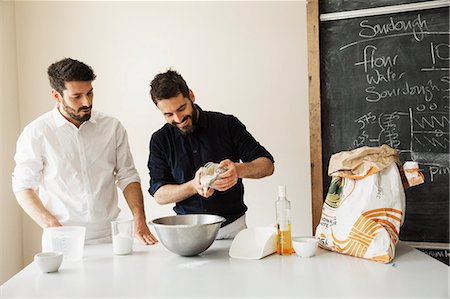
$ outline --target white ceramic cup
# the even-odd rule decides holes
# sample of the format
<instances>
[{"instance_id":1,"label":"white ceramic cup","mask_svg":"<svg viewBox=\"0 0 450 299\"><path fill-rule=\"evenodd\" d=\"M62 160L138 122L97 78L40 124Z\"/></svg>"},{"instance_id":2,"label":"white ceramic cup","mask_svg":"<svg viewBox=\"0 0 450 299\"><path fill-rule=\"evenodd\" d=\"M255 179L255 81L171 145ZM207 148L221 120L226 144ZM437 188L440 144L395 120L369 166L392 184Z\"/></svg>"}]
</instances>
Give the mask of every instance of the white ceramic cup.
<instances>
[{"instance_id":1,"label":"white ceramic cup","mask_svg":"<svg viewBox=\"0 0 450 299\"><path fill-rule=\"evenodd\" d=\"M134 230L134 221L131 219L119 219L111 221L112 237L113 249L113 253L117 255L122 255L131 254L133 250L133 246L134 238L133 240Z\"/></svg>"},{"instance_id":2,"label":"white ceramic cup","mask_svg":"<svg viewBox=\"0 0 450 299\"><path fill-rule=\"evenodd\" d=\"M37 265L37 266L41 272L46 273L56 272L60 268L63 258L63 253L61 252L42 252L40 253L39 253L34 256L34 260Z\"/></svg>"},{"instance_id":3,"label":"white ceramic cup","mask_svg":"<svg viewBox=\"0 0 450 299\"><path fill-rule=\"evenodd\" d=\"M318 244L318 240L314 237L296 237L292 238L292 243L295 251L298 256L303 257L311 257L315 255L317 250Z\"/></svg>"}]
</instances>

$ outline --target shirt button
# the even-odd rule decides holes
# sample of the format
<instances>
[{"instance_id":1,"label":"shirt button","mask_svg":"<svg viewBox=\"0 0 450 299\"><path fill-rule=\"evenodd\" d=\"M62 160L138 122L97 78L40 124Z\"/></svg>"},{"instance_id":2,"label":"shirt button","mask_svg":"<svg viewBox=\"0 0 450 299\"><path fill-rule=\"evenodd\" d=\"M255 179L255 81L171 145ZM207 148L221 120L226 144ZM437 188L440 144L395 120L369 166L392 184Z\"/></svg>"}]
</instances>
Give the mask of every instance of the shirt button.
<instances>
[{"instance_id":1,"label":"shirt button","mask_svg":"<svg viewBox=\"0 0 450 299\"><path fill-rule=\"evenodd\" d=\"M196 154L197 152L197 150L193 150L193 153Z\"/></svg>"}]
</instances>

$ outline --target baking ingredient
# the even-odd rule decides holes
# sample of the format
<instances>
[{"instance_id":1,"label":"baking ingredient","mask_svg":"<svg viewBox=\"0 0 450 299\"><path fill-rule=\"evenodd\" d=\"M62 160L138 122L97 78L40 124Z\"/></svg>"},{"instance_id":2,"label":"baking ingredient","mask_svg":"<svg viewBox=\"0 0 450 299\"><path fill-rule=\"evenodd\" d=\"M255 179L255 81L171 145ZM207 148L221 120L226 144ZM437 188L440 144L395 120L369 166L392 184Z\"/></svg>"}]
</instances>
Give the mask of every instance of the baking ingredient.
<instances>
[{"instance_id":1,"label":"baking ingredient","mask_svg":"<svg viewBox=\"0 0 450 299\"><path fill-rule=\"evenodd\" d=\"M203 192L206 193L211 184L211 182L215 179L215 175L214 175L205 174L201 176L200 181L201 184L203 188Z\"/></svg>"},{"instance_id":2,"label":"baking ingredient","mask_svg":"<svg viewBox=\"0 0 450 299\"><path fill-rule=\"evenodd\" d=\"M206 193L209 187L213 187L214 182L218 177L224 170L219 167L217 163L207 162L203 168L202 166L202 170L200 178L200 182L203 188L203 192Z\"/></svg>"},{"instance_id":3,"label":"baking ingredient","mask_svg":"<svg viewBox=\"0 0 450 299\"><path fill-rule=\"evenodd\" d=\"M418 162L406 161L403 166L403 171L408 183L409 187L411 187L425 183L424 182L424 175L419 171L419 167Z\"/></svg>"},{"instance_id":4,"label":"baking ingredient","mask_svg":"<svg viewBox=\"0 0 450 299\"><path fill-rule=\"evenodd\" d=\"M278 199L276 202L276 208L277 230L277 253L281 255L289 255L293 252L292 247L291 227L290 218L290 203L287 199L286 194L286 186L278 186Z\"/></svg>"},{"instance_id":5,"label":"baking ingredient","mask_svg":"<svg viewBox=\"0 0 450 299\"><path fill-rule=\"evenodd\" d=\"M133 239L129 234L122 232L118 234L113 236L113 250L114 254L121 255L128 254L132 253Z\"/></svg>"}]
</instances>

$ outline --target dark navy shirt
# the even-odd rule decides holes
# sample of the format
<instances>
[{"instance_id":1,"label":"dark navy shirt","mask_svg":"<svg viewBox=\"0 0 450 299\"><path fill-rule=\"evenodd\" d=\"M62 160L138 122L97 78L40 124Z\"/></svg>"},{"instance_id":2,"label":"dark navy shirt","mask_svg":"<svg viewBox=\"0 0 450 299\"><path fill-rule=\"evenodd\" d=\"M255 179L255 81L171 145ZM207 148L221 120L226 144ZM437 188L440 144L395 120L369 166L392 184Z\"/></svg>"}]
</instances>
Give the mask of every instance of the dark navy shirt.
<instances>
[{"instance_id":1,"label":"dark navy shirt","mask_svg":"<svg viewBox=\"0 0 450 299\"><path fill-rule=\"evenodd\" d=\"M263 146L258 143L235 116L222 114L217 112L203 111L196 105L200 113L197 125L193 133L184 135L178 129L167 123L160 129L153 134L150 143L150 152L148 164L150 175L150 184L149 193L153 196L160 187L166 184L182 184L193 179L197 170L207 162L213 162L218 163L225 159L229 159L234 162L249 162L261 157L267 157L273 162L273 157ZM174 211L178 214L208 213L223 216L227 221L222 225L227 225L245 214L247 208L243 201L244 189L242 179L238 179L237 184L223 192L215 190L212 196L207 199L197 194L175 204Z\"/></svg>"}]
</instances>

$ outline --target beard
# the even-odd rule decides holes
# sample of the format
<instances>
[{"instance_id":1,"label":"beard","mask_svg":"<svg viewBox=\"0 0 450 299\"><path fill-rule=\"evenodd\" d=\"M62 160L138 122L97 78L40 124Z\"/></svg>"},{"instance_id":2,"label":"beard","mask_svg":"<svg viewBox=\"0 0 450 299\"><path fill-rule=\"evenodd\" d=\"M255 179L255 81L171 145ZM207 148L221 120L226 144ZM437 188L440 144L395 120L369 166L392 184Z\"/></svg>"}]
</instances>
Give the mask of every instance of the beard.
<instances>
[{"instance_id":1,"label":"beard","mask_svg":"<svg viewBox=\"0 0 450 299\"><path fill-rule=\"evenodd\" d=\"M195 130L197 122L198 112L192 101L190 99L192 110L191 114L187 115L183 118L181 122L177 123L179 122L172 121L171 125L179 130L182 135L187 135L192 134ZM182 128L178 127L179 124L189 119L191 119L191 125Z\"/></svg>"},{"instance_id":2,"label":"beard","mask_svg":"<svg viewBox=\"0 0 450 299\"><path fill-rule=\"evenodd\" d=\"M67 104L63 98L62 103L62 107L65 112L74 120L82 123L90 119L91 115L91 113L80 115L78 113L84 110L93 108L92 107L92 105L90 106L83 106L78 109L78 111L77 111L69 106Z\"/></svg>"}]
</instances>

